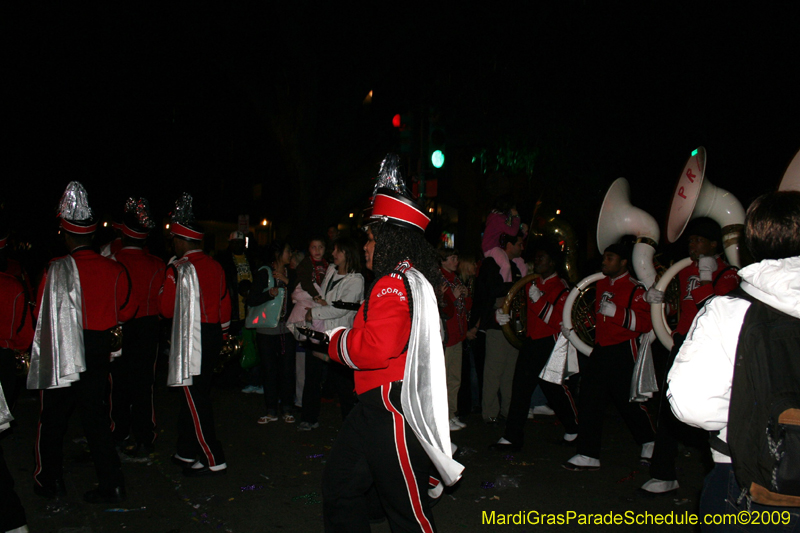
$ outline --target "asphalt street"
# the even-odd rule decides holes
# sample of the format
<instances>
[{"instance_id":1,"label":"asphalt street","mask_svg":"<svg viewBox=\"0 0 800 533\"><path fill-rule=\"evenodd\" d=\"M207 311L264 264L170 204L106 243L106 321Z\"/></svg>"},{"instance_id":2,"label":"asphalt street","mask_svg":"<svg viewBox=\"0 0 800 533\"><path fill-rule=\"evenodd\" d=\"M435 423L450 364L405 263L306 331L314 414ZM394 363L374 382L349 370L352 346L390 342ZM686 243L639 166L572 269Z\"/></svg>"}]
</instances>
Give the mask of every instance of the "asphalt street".
<instances>
[{"instance_id":1,"label":"asphalt street","mask_svg":"<svg viewBox=\"0 0 800 533\"><path fill-rule=\"evenodd\" d=\"M82 494L96 482L93 466L81 458L85 455L78 413L73 414L64 447L67 496L62 500L45 500L33 494L33 445L37 427L38 395L27 391L17 404L13 431L6 433L1 444L26 509L31 532L85 533L118 532L188 533L193 532L322 532L321 480L325 462L341 421L336 403L323 403L320 428L309 432L298 432L295 425L281 421L259 426L255 420L264 413L263 397L233 389L216 389L213 394L218 433L225 447L229 468L226 476L186 479L170 460L176 436L175 425L181 395L165 386L165 374L159 373L155 394L159 435L155 455L124 464L128 498L120 505L94 505L82 502ZM646 468L639 463L639 448L610 404L606 412L601 470L594 472L569 472L560 467L575 451L555 445L563 432L554 417L540 417L526 425L526 448L512 454L490 452L486 447L502 435L502 426L485 425L477 413L464 418L468 427L451 435L459 447L458 458L467 467L462 480L444 494L434 511L437 530L445 532L494 531L649 531L665 528L670 531L695 531L691 525L636 525L635 520L646 520L647 515L671 515L675 520L695 511L704 473L696 449L683 448L677 462L681 486L677 495L650 500L637 497L636 488L649 478ZM623 524L582 525L580 517L610 522L615 517ZM542 515L559 513L566 524L536 524L536 520L559 520ZM386 523L374 525L374 532L390 532Z\"/></svg>"}]
</instances>

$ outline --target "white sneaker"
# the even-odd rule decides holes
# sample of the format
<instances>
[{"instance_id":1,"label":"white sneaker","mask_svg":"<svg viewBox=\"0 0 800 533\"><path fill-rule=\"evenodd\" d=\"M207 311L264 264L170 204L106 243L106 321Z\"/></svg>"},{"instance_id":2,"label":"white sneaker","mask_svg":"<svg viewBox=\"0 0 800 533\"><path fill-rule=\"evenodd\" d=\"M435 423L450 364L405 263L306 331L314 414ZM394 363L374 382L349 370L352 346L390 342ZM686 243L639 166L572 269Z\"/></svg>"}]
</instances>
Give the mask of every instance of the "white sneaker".
<instances>
[{"instance_id":1,"label":"white sneaker","mask_svg":"<svg viewBox=\"0 0 800 533\"><path fill-rule=\"evenodd\" d=\"M454 422L458 425L463 429L464 428L468 426L460 420L458 416L455 416L449 421Z\"/></svg>"},{"instance_id":2,"label":"white sneaker","mask_svg":"<svg viewBox=\"0 0 800 533\"><path fill-rule=\"evenodd\" d=\"M568 460L567 462L562 464L562 467L571 471L589 471L598 470L600 467L600 463L599 459L593 458L584 455L578 454Z\"/></svg>"},{"instance_id":3,"label":"white sneaker","mask_svg":"<svg viewBox=\"0 0 800 533\"><path fill-rule=\"evenodd\" d=\"M458 431L464 428L458 423L456 418L455 417L449 420L449 428L451 432L454 431Z\"/></svg>"},{"instance_id":4,"label":"white sneaker","mask_svg":"<svg viewBox=\"0 0 800 533\"><path fill-rule=\"evenodd\" d=\"M535 416L534 409L535 408L530 408L528 412L527 419L531 420L534 419L534 414Z\"/></svg>"},{"instance_id":5,"label":"white sneaker","mask_svg":"<svg viewBox=\"0 0 800 533\"><path fill-rule=\"evenodd\" d=\"M641 489L654 494L659 494L671 492L677 490L679 487L678 481L674 480L668 481L652 478L642 485Z\"/></svg>"},{"instance_id":6,"label":"white sneaker","mask_svg":"<svg viewBox=\"0 0 800 533\"><path fill-rule=\"evenodd\" d=\"M555 415L555 411L548 406L550 405L542 405L533 407L533 415L540 415L551 416Z\"/></svg>"}]
</instances>

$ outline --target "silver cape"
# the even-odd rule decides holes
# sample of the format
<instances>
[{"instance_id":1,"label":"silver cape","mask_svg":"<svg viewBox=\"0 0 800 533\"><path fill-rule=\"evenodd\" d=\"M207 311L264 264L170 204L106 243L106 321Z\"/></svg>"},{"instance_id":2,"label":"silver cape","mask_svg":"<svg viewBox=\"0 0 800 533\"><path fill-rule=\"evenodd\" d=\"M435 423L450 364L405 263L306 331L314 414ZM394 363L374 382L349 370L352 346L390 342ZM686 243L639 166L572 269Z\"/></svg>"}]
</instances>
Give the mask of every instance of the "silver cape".
<instances>
[{"instance_id":1,"label":"silver cape","mask_svg":"<svg viewBox=\"0 0 800 533\"><path fill-rule=\"evenodd\" d=\"M645 334L641 335L638 341L638 355L632 376L629 402L644 402L653 397L653 393L659 390L656 379L651 346L655 338L655 334L652 330Z\"/></svg>"},{"instance_id":2,"label":"silver cape","mask_svg":"<svg viewBox=\"0 0 800 533\"><path fill-rule=\"evenodd\" d=\"M46 285L43 294L31 352L31 364L27 382L28 389L45 389L65 387L80 379L79 373L86 371L82 317L82 291L77 266L71 255L51 262L48 269Z\"/></svg>"},{"instance_id":3,"label":"silver cape","mask_svg":"<svg viewBox=\"0 0 800 533\"><path fill-rule=\"evenodd\" d=\"M167 384L169 386L192 386L192 377L201 374L202 353L201 348L201 321L199 280L193 264L187 260L174 264L178 274L176 282L176 288Z\"/></svg>"},{"instance_id":4,"label":"silver cape","mask_svg":"<svg viewBox=\"0 0 800 533\"><path fill-rule=\"evenodd\" d=\"M433 288L420 272L412 268L406 272L413 303L413 316L400 402L406 420L441 475L446 486L450 486L460 479L464 466L453 459L450 438L444 352L441 340L438 306Z\"/></svg>"},{"instance_id":5,"label":"silver cape","mask_svg":"<svg viewBox=\"0 0 800 533\"><path fill-rule=\"evenodd\" d=\"M576 348L568 340L563 333L559 333L556 343L547 362L538 376L544 380L556 384L561 385L571 376L579 372L577 353Z\"/></svg>"}]
</instances>

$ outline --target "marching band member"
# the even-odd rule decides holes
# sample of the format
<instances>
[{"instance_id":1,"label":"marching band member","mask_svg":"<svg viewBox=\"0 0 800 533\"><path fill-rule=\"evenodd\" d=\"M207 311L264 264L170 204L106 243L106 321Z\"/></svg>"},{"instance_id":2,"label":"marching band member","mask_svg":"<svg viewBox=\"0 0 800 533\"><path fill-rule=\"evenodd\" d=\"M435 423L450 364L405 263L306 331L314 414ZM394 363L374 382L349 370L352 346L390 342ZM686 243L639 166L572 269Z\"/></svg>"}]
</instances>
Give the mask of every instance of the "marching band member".
<instances>
[{"instance_id":1,"label":"marching band member","mask_svg":"<svg viewBox=\"0 0 800 533\"><path fill-rule=\"evenodd\" d=\"M170 226L176 259L167 267L166 276L159 297L159 310L163 317L173 319L168 379L168 386L182 387L185 400L179 413L177 451L171 460L183 468L183 474L188 477L215 475L226 473L227 466L222 445L216 436L210 391L214 369L220 356L223 340L230 323L231 303L222 266L202 251L203 232L194 220L191 195L184 193L177 202Z\"/></svg>"},{"instance_id":2,"label":"marching band member","mask_svg":"<svg viewBox=\"0 0 800 533\"><path fill-rule=\"evenodd\" d=\"M524 441L524 428L527 418L531 397L538 383L565 430L564 444L571 444L577 438L578 428L576 402L570 387L574 382L557 385L538 378L552 351L561 328L563 307L569 292L569 284L557 273L557 266L563 257L557 247L541 241L536 246L534 257L534 272L540 276L529 286L527 302L527 335L520 350L514 373L511 402L504 436L489 448L493 450L520 450ZM499 320L506 322L511 318L507 315Z\"/></svg>"},{"instance_id":3,"label":"marching band member","mask_svg":"<svg viewBox=\"0 0 800 533\"><path fill-rule=\"evenodd\" d=\"M21 282L11 275L0 273L0 433L7 429L11 418L11 408L14 402L16 385L16 361L14 350L26 350L30 347L33 337L33 327L26 295L26 291ZM14 490L14 481L4 459L2 447L0 447L0 531L6 531L23 533L28 531L25 513L19 497Z\"/></svg>"},{"instance_id":4,"label":"marching band member","mask_svg":"<svg viewBox=\"0 0 800 533\"><path fill-rule=\"evenodd\" d=\"M680 271L678 275L680 290L680 318L673 336L674 344L666 362L664 375L665 379L698 311L715 295L725 295L738 286L739 280L736 269L725 262L719 254L722 238L719 224L708 218L698 218L693 221L687 230L689 251L693 263ZM659 410L656 440L650 470L651 478L641 488L645 495L670 494L676 491L679 486L674 462L678 452L678 438L683 437L699 443L706 449L707 432L679 423L664 401ZM663 303L664 293L653 287L648 290L645 298L650 303ZM665 383L660 390L666 391Z\"/></svg>"},{"instance_id":5,"label":"marching band member","mask_svg":"<svg viewBox=\"0 0 800 533\"><path fill-rule=\"evenodd\" d=\"M38 318L31 356L31 366L28 378L28 389L40 389L41 408L35 447L36 468L34 474L34 493L45 498L54 498L65 495L62 467L63 456L62 447L71 411L77 407L99 481L98 487L85 493L84 500L91 503L117 503L126 497L123 475L108 421L106 385L108 381L113 335L111 329L133 317L136 310L129 302L130 279L124 266L98 254L90 248L97 223L88 204L86 192L79 182L71 182L62 197L59 210L61 230L70 255L52 260L39 285L35 314Z\"/></svg>"},{"instance_id":6,"label":"marching band member","mask_svg":"<svg viewBox=\"0 0 800 533\"><path fill-rule=\"evenodd\" d=\"M467 337L467 318L472 306L472 299L467 288L461 281L457 274L459 259L458 251L453 248L440 248L438 252L440 259L440 271L444 280L441 293L440 312L443 321L445 365L447 374L449 425L451 431L457 431L467 427L457 416L458 393L461 385L462 363L463 354L462 343Z\"/></svg>"},{"instance_id":7,"label":"marching band member","mask_svg":"<svg viewBox=\"0 0 800 533\"><path fill-rule=\"evenodd\" d=\"M642 457L649 459L652 454L654 431L645 406L629 400L631 379L638 353L637 338L651 329L650 307L644 299L645 287L631 277L628 269L630 253L629 248L622 244L613 244L604 251L602 266L603 278L597 282L595 310L596 314L595 345L590 357L579 353L579 362L581 373L581 390L578 402L578 414L580 421L580 429L577 440L577 454L561 465L566 469L573 471L596 470L600 468L600 454L606 394L610 396L638 444L642 445Z\"/></svg>"},{"instance_id":8,"label":"marching band member","mask_svg":"<svg viewBox=\"0 0 800 533\"><path fill-rule=\"evenodd\" d=\"M433 287L441 284L436 251L425 241L423 233L430 219L403 193L406 189L397 170L397 157L390 154L383 162L376 188L365 250L366 266L375 272L376 279L351 328L338 328L330 331L329 354L332 360L353 368L359 402L344 422L328 460L323 477L323 513L326 531L369 531L369 493L373 489L377 494L393 531L435 531L427 489L432 460L447 485L455 484L464 468L453 460L449 435L445 373L438 309Z\"/></svg>"},{"instance_id":9,"label":"marching band member","mask_svg":"<svg viewBox=\"0 0 800 533\"><path fill-rule=\"evenodd\" d=\"M144 251L145 240L155 224L151 217L147 200L143 198L129 198L126 203L122 226L122 248L110 257L125 266L132 280L131 304L136 311L135 317L122 326L122 356L115 359L111 367L111 408L112 430L116 442L123 442L130 437L133 442L126 442L124 452L132 456L146 455L152 453L157 435L155 431L155 412L153 406L153 389L159 334L158 294L164 279L165 265L163 260Z\"/></svg>"}]
</instances>

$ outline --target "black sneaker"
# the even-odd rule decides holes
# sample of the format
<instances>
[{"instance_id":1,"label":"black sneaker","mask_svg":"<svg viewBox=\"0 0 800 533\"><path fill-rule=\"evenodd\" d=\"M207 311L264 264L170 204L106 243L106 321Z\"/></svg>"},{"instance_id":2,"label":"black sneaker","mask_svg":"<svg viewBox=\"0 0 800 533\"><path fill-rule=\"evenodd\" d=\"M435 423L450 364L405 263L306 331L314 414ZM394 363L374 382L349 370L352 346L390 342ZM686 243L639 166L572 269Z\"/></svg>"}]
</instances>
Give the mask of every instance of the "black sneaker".
<instances>
[{"instance_id":1,"label":"black sneaker","mask_svg":"<svg viewBox=\"0 0 800 533\"><path fill-rule=\"evenodd\" d=\"M187 459L175 454L170 459L172 463L183 468L190 467L195 463L195 459Z\"/></svg>"}]
</instances>

